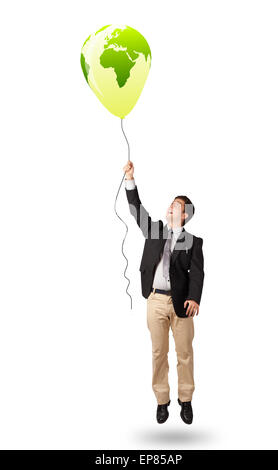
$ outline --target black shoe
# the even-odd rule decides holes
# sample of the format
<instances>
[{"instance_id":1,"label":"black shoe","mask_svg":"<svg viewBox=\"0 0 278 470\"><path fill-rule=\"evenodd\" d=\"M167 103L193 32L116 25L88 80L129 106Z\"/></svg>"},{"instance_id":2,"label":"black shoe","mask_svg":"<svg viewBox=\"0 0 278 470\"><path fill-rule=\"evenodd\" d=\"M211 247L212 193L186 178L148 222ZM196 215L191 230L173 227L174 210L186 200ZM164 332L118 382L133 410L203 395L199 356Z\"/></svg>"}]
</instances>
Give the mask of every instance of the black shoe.
<instances>
[{"instance_id":1,"label":"black shoe","mask_svg":"<svg viewBox=\"0 0 278 470\"><path fill-rule=\"evenodd\" d=\"M191 401L187 402L181 402L179 398L178 397L178 402L181 407L181 410L180 415L183 421L187 424L191 424L193 420L193 412L191 404Z\"/></svg>"},{"instance_id":2,"label":"black shoe","mask_svg":"<svg viewBox=\"0 0 278 470\"><path fill-rule=\"evenodd\" d=\"M157 417L157 422L161 424L162 423L163 423L168 419L169 413L167 408L169 405L171 400L169 400L169 402L165 404L161 404L157 406L157 412L156 419Z\"/></svg>"}]
</instances>

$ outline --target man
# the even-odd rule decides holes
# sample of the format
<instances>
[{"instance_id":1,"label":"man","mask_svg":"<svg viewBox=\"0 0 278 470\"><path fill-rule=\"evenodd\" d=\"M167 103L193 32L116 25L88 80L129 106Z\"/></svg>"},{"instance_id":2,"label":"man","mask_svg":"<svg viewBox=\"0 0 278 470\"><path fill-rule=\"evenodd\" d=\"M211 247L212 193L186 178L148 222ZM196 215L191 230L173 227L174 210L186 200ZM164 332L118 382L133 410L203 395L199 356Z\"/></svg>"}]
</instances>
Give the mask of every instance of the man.
<instances>
[{"instance_id":1,"label":"man","mask_svg":"<svg viewBox=\"0 0 278 470\"><path fill-rule=\"evenodd\" d=\"M178 389L178 402L181 407L180 416L185 423L192 424L193 414L191 403L193 393L195 388L193 374L193 354L192 343L194 335L193 316L198 315L204 279L202 245L204 240L187 232L183 227L194 214L194 207L189 198L185 196L176 196L167 210L166 215L167 224L163 224L162 220L153 221L141 202L134 178L134 164L129 160L123 169L125 173L125 187L130 210L146 239L140 266L141 276L142 295L147 299L147 325L151 335L152 347L152 387L157 400L157 408L156 417L158 423L164 423L169 417L168 407L170 403L170 391L168 379L169 326L172 330L177 357Z\"/></svg>"}]
</instances>

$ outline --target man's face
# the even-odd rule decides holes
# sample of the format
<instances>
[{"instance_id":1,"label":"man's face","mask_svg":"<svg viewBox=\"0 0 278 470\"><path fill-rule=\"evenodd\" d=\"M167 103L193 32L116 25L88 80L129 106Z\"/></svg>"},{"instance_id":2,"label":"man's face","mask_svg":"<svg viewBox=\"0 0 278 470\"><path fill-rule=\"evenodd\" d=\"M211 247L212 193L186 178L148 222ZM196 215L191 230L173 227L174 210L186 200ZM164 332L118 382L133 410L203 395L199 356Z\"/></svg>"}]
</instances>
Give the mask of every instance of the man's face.
<instances>
[{"instance_id":1,"label":"man's face","mask_svg":"<svg viewBox=\"0 0 278 470\"><path fill-rule=\"evenodd\" d=\"M184 211L185 204L183 200L177 198L176 197L168 208L166 214L166 219L168 223L171 227L177 227L182 226L183 222L188 216Z\"/></svg>"}]
</instances>

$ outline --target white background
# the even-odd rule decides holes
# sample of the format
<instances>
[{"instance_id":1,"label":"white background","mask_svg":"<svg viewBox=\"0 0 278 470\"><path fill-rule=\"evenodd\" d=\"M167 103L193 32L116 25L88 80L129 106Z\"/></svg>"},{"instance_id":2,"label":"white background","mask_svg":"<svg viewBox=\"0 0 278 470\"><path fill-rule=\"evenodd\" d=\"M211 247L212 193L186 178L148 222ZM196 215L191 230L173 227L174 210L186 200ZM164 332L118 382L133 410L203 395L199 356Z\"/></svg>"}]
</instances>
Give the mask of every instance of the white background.
<instances>
[{"instance_id":1,"label":"white background","mask_svg":"<svg viewBox=\"0 0 278 470\"><path fill-rule=\"evenodd\" d=\"M277 141L278 107L277 24L278 6L276 1L105 1L26 1L2 2L0 16L1 74L0 264L1 314L0 337L0 444L6 449L220 449L277 448L277 280ZM124 189L120 192L117 208L130 227L125 246L134 307L131 312L123 272L126 264L120 249L126 229L114 213L114 201L127 159L127 148L120 126L120 120L106 110L86 84L80 66L80 49L88 35L111 23L127 24L141 32L149 43L153 58L148 80L136 106L124 121L141 200L154 219L164 218L166 209L175 195L186 193L193 201L197 210L188 230L204 238L205 282L199 317L195 321L195 367L194 424L187 427L180 419L177 398L176 356L171 332L169 357L171 396L170 417L163 426L156 423L156 401L151 386L151 342L146 323L146 300L141 295L139 268L144 239L128 210Z\"/></svg>"}]
</instances>

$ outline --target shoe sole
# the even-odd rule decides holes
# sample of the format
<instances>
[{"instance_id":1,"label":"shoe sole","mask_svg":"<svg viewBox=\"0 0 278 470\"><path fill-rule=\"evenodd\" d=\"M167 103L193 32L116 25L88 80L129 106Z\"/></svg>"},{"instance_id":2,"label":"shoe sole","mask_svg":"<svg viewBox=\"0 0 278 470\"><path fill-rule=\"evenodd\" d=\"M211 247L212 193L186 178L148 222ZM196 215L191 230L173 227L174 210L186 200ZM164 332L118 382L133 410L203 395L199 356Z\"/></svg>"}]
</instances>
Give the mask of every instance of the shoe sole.
<instances>
[{"instance_id":1,"label":"shoe sole","mask_svg":"<svg viewBox=\"0 0 278 470\"><path fill-rule=\"evenodd\" d=\"M192 421L189 422L184 419L181 411L180 416L184 423L188 425L192 424L193 420L192 418Z\"/></svg>"},{"instance_id":2,"label":"shoe sole","mask_svg":"<svg viewBox=\"0 0 278 470\"><path fill-rule=\"evenodd\" d=\"M159 421L157 420L158 425L159 424L163 424L167 421L168 417L167 417L165 421Z\"/></svg>"}]
</instances>

